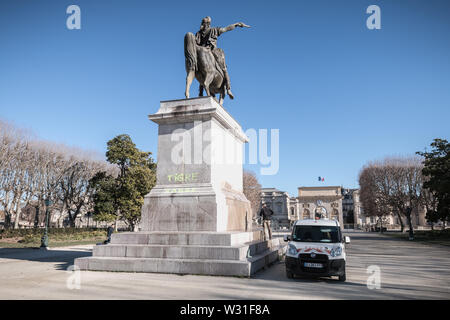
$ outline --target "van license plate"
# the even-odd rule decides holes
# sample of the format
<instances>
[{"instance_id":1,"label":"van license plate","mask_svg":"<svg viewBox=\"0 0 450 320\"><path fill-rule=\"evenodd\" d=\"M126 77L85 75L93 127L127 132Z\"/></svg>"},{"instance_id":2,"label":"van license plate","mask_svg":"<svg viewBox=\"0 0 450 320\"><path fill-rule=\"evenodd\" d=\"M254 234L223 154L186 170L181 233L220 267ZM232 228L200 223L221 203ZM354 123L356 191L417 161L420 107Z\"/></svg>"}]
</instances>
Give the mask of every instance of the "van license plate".
<instances>
[{"instance_id":1,"label":"van license plate","mask_svg":"<svg viewBox=\"0 0 450 320\"><path fill-rule=\"evenodd\" d=\"M304 265L305 267L314 268L322 268L323 266L322 264L318 263L311 263L305 262Z\"/></svg>"}]
</instances>

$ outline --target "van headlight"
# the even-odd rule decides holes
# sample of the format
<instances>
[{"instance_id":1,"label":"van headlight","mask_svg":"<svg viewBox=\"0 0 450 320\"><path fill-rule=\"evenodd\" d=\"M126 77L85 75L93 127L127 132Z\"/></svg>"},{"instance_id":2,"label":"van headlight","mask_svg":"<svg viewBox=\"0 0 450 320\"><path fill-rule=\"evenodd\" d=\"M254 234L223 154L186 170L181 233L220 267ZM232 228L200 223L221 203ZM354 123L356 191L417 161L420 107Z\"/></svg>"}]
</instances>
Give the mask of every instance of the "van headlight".
<instances>
[{"instance_id":1,"label":"van headlight","mask_svg":"<svg viewBox=\"0 0 450 320\"><path fill-rule=\"evenodd\" d=\"M342 249L339 245L338 247L332 249L330 254L332 257L336 257L341 255L342 253Z\"/></svg>"},{"instance_id":2,"label":"van headlight","mask_svg":"<svg viewBox=\"0 0 450 320\"><path fill-rule=\"evenodd\" d=\"M288 246L288 254L291 255L297 255L297 249L294 245L290 244Z\"/></svg>"}]
</instances>

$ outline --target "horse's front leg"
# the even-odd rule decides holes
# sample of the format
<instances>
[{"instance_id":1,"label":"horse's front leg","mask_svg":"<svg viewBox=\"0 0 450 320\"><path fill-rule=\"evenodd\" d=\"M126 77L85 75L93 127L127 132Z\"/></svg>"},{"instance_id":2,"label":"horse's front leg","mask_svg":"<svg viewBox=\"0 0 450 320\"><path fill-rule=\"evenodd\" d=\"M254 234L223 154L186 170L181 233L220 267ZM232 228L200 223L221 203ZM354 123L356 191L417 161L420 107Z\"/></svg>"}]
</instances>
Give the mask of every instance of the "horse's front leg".
<instances>
[{"instance_id":1,"label":"horse's front leg","mask_svg":"<svg viewBox=\"0 0 450 320\"><path fill-rule=\"evenodd\" d=\"M214 78L214 74L212 73L207 73L205 79L203 86L206 92L207 97L208 96L211 96L210 89L210 85L212 82Z\"/></svg>"},{"instance_id":2,"label":"horse's front leg","mask_svg":"<svg viewBox=\"0 0 450 320\"><path fill-rule=\"evenodd\" d=\"M185 97L188 99L190 96L190 87L195 76L195 70L189 70L186 77L186 84Z\"/></svg>"}]
</instances>

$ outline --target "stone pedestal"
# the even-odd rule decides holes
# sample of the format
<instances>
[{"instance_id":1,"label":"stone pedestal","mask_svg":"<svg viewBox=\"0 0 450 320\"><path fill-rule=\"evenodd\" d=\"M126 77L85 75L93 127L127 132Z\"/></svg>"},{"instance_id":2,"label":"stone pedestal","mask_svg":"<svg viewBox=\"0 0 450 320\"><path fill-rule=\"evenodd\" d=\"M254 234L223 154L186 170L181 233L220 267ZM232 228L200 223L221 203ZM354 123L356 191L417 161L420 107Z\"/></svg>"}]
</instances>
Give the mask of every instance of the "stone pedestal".
<instances>
[{"instance_id":1,"label":"stone pedestal","mask_svg":"<svg viewBox=\"0 0 450 320\"><path fill-rule=\"evenodd\" d=\"M262 240L262 229L252 229L252 217L250 204L243 193L243 144L248 141L240 126L211 96L191 99L161 102L160 108L157 113L148 117L159 125L158 134L157 184L145 198L139 232L112 234L111 244L95 246L92 257L75 259L75 264L82 270L91 270L193 274L249 276L258 270L278 259L285 250L285 245L280 239Z\"/></svg>"},{"instance_id":2,"label":"stone pedestal","mask_svg":"<svg viewBox=\"0 0 450 320\"><path fill-rule=\"evenodd\" d=\"M141 231L247 231L251 223L251 205L242 192L243 166L243 143L247 142L247 138L238 123L211 97L203 97L194 99L167 101L161 102L160 108L156 114L148 117L158 125L157 184L145 198L141 221Z\"/></svg>"}]
</instances>

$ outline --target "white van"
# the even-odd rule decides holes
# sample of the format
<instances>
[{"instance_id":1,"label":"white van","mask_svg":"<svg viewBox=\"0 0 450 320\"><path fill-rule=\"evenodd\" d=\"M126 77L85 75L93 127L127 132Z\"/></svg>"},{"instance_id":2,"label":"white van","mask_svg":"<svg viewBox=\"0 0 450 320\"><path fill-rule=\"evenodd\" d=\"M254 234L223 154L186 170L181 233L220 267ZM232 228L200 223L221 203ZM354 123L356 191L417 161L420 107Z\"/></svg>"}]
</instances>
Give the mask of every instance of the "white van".
<instances>
[{"instance_id":1,"label":"white van","mask_svg":"<svg viewBox=\"0 0 450 320\"><path fill-rule=\"evenodd\" d=\"M334 220L322 219L315 220L311 219L299 220L294 223L291 235L285 235L284 241L289 241L285 259L286 271L286 276L291 279L296 275L311 275L319 277L330 276L338 276L340 281L346 281L346 275L345 267L346 261L345 244L350 243L350 237L342 237L341 229L338 221Z\"/></svg>"}]
</instances>

